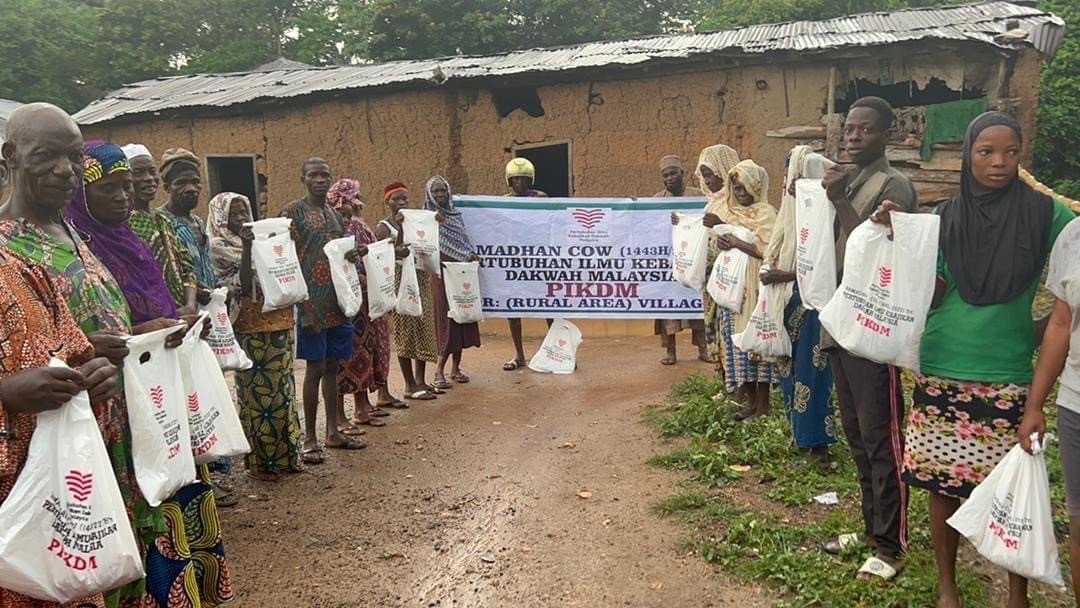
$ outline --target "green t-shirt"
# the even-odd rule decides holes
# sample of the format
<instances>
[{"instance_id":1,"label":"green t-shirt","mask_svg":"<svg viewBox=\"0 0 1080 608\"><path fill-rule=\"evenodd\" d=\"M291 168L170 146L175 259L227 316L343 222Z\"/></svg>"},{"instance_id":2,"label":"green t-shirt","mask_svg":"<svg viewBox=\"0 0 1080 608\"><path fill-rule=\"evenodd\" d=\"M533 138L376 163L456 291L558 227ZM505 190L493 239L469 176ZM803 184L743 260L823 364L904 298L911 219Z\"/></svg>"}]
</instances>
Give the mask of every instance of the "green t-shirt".
<instances>
[{"instance_id":1,"label":"green t-shirt","mask_svg":"<svg viewBox=\"0 0 1080 608\"><path fill-rule=\"evenodd\" d=\"M939 307L930 311L921 344L921 373L957 380L991 383L1031 384L1033 375L1032 356L1037 345L1032 316L1032 306L1039 282L1036 278L1028 290L1010 302L984 306L969 305L961 298L943 256L939 250L938 274L946 280L946 293ZM1058 236L1075 215L1068 207L1056 200L1048 247L1052 247Z\"/></svg>"}]
</instances>

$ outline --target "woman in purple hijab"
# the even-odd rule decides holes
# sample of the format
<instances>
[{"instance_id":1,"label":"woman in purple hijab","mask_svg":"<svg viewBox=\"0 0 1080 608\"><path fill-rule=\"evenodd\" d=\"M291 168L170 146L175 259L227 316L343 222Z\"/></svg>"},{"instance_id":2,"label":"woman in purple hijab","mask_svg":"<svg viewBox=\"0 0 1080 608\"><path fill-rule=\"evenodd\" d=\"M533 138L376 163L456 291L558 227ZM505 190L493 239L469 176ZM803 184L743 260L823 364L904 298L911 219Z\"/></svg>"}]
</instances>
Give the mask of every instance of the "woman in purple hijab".
<instances>
[{"instance_id":1,"label":"woman in purple hijab","mask_svg":"<svg viewBox=\"0 0 1080 608\"><path fill-rule=\"evenodd\" d=\"M177 309L152 250L128 225L133 187L130 166L121 148L113 144L99 141L85 143L85 188L79 190L73 203L66 208L66 216L95 255L108 269L120 286L130 307L134 325L161 318L178 319Z\"/></svg>"}]
</instances>

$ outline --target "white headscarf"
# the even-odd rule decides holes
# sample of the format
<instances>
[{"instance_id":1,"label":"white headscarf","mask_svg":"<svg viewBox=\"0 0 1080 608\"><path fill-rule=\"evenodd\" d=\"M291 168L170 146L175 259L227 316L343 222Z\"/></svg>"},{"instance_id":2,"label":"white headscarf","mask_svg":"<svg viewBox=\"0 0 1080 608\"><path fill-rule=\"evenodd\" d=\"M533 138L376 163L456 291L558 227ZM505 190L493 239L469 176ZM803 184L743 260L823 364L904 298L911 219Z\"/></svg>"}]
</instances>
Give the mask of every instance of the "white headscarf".
<instances>
[{"instance_id":1,"label":"white headscarf","mask_svg":"<svg viewBox=\"0 0 1080 608\"><path fill-rule=\"evenodd\" d=\"M801 145L793 148L790 152L780 208L769 245L764 254L763 265L775 270L790 272L795 271L795 261L797 240L796 236L795 197L791 192L792 186L797 180L804 178L823 178L827 169L832 163L822 155L815 153L810 146Z\"/></svg>"},{"instance_id":2,"label":"white headscarf","mask_svg":"<svg viewBox=\"0 0 1080 608\"><path fill-rule=\"evenodd\" d=\"M126 157L129 161L135 158L146 157L152 160L154 159L149 149L145 145L134 143L126 145L121 148Z\"/></svg>"}]
</instances>

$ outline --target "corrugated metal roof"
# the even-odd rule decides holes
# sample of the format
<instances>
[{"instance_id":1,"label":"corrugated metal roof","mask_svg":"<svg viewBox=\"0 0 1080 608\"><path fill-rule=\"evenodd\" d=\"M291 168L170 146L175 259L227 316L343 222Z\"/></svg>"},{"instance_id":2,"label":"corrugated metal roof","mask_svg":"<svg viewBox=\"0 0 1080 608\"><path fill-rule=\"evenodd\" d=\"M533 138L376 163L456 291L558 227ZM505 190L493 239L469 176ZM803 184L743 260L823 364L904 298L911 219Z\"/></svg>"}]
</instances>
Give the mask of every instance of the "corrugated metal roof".
<instances>
[{"instance_id":1,"label":"corrugated metal roof","mask_svg":"<svg viewBox=\"0 0 1080 608\"><path fill-rule=\"evenodd\" d=\"M260 100L293 98L318 93L373 88L395 84L428 82L435 85L448 81L536 73L566 72L595 67L641 64L655 60L699 57L724 51L757 54L780 51L812 52L845 47L882 45L926 39L972 41L1005 46L995 40L1013 20L1027 35L1027 41L1044 54L1052 57L1060 43L1065 22L1047 11L1005 2L989 2L978 4L858 15L823 21L756 25L728 31L669 35L519 51L489 56L463 56L373 64L221 74L206 74L152 79L123 87L88 105L74 117L82 124L94 124L130 115L199 107L226 107Z\"/></svg>"}]
</instances>

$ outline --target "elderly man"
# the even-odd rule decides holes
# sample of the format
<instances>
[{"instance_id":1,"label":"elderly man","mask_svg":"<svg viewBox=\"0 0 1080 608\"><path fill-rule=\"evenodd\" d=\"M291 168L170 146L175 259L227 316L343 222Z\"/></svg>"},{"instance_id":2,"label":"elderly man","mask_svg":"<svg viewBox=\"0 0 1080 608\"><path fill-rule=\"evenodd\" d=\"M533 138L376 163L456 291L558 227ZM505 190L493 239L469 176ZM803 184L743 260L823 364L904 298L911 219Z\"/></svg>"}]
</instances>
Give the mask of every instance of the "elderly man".
<instances>
[{"instance_id":1,"label":"elderly man","mask_svg":"<svg viewBox=\"0 0 1080 608\"><path fill-rule=\"evenodd\" d=\"M66 303L42 268L29 265L0 247L0 342L6 346L0 353L0 504L6 499L25 464L38 413L62 407L81 390L88 390L93 403L104 402L117 386L119 368L98 353L74 320ZM82 179L82 137L73 120L59 108L46 104L29 104L11 115L0 162L0 199L9 170L14 184L12 200L34 200L42 213L57 213L71 200ZM53 608L58 604L33 599L0 587L0 608ZM100 594L72 603L76 606L104 607L104 599ZM48 367L53 356L64 361L74 369Z\"/></svg>"},{"instance_id":2,"label":"elderly man","mask_svg":"<svg viewBox=\"0 0 1080 608\"><path fill-rule=\"evenodd\" d=\"M711 361L706 349L705 328L703 319L667 319L665 320L655 320L654 333L661 337L661 345L666 351L665 357L660 361L664 365L674 365L677 361L676 335L685 329L690 329L692 333L692 342L699 350L699 360L707 362ZM660 162L660 172L666 188L655 194L653 198L672 197L705 197L704 193L699 189L685 186L685 175L680 156L670 155L662 158Z\"/></svg>"},{"instance_id":3,"label":"elderly man","mask_svg":"<svg viewBox=\"0 0 1080 608\"><path fill-rule=\"evenodd\" d=\"M653 196L657 198L664 197L705 197L704 193L700 189L685 186L685 174L680 156L670 155L662 158L660 162L660 172L665 188Z\"/></svg>"}]
</instances>

